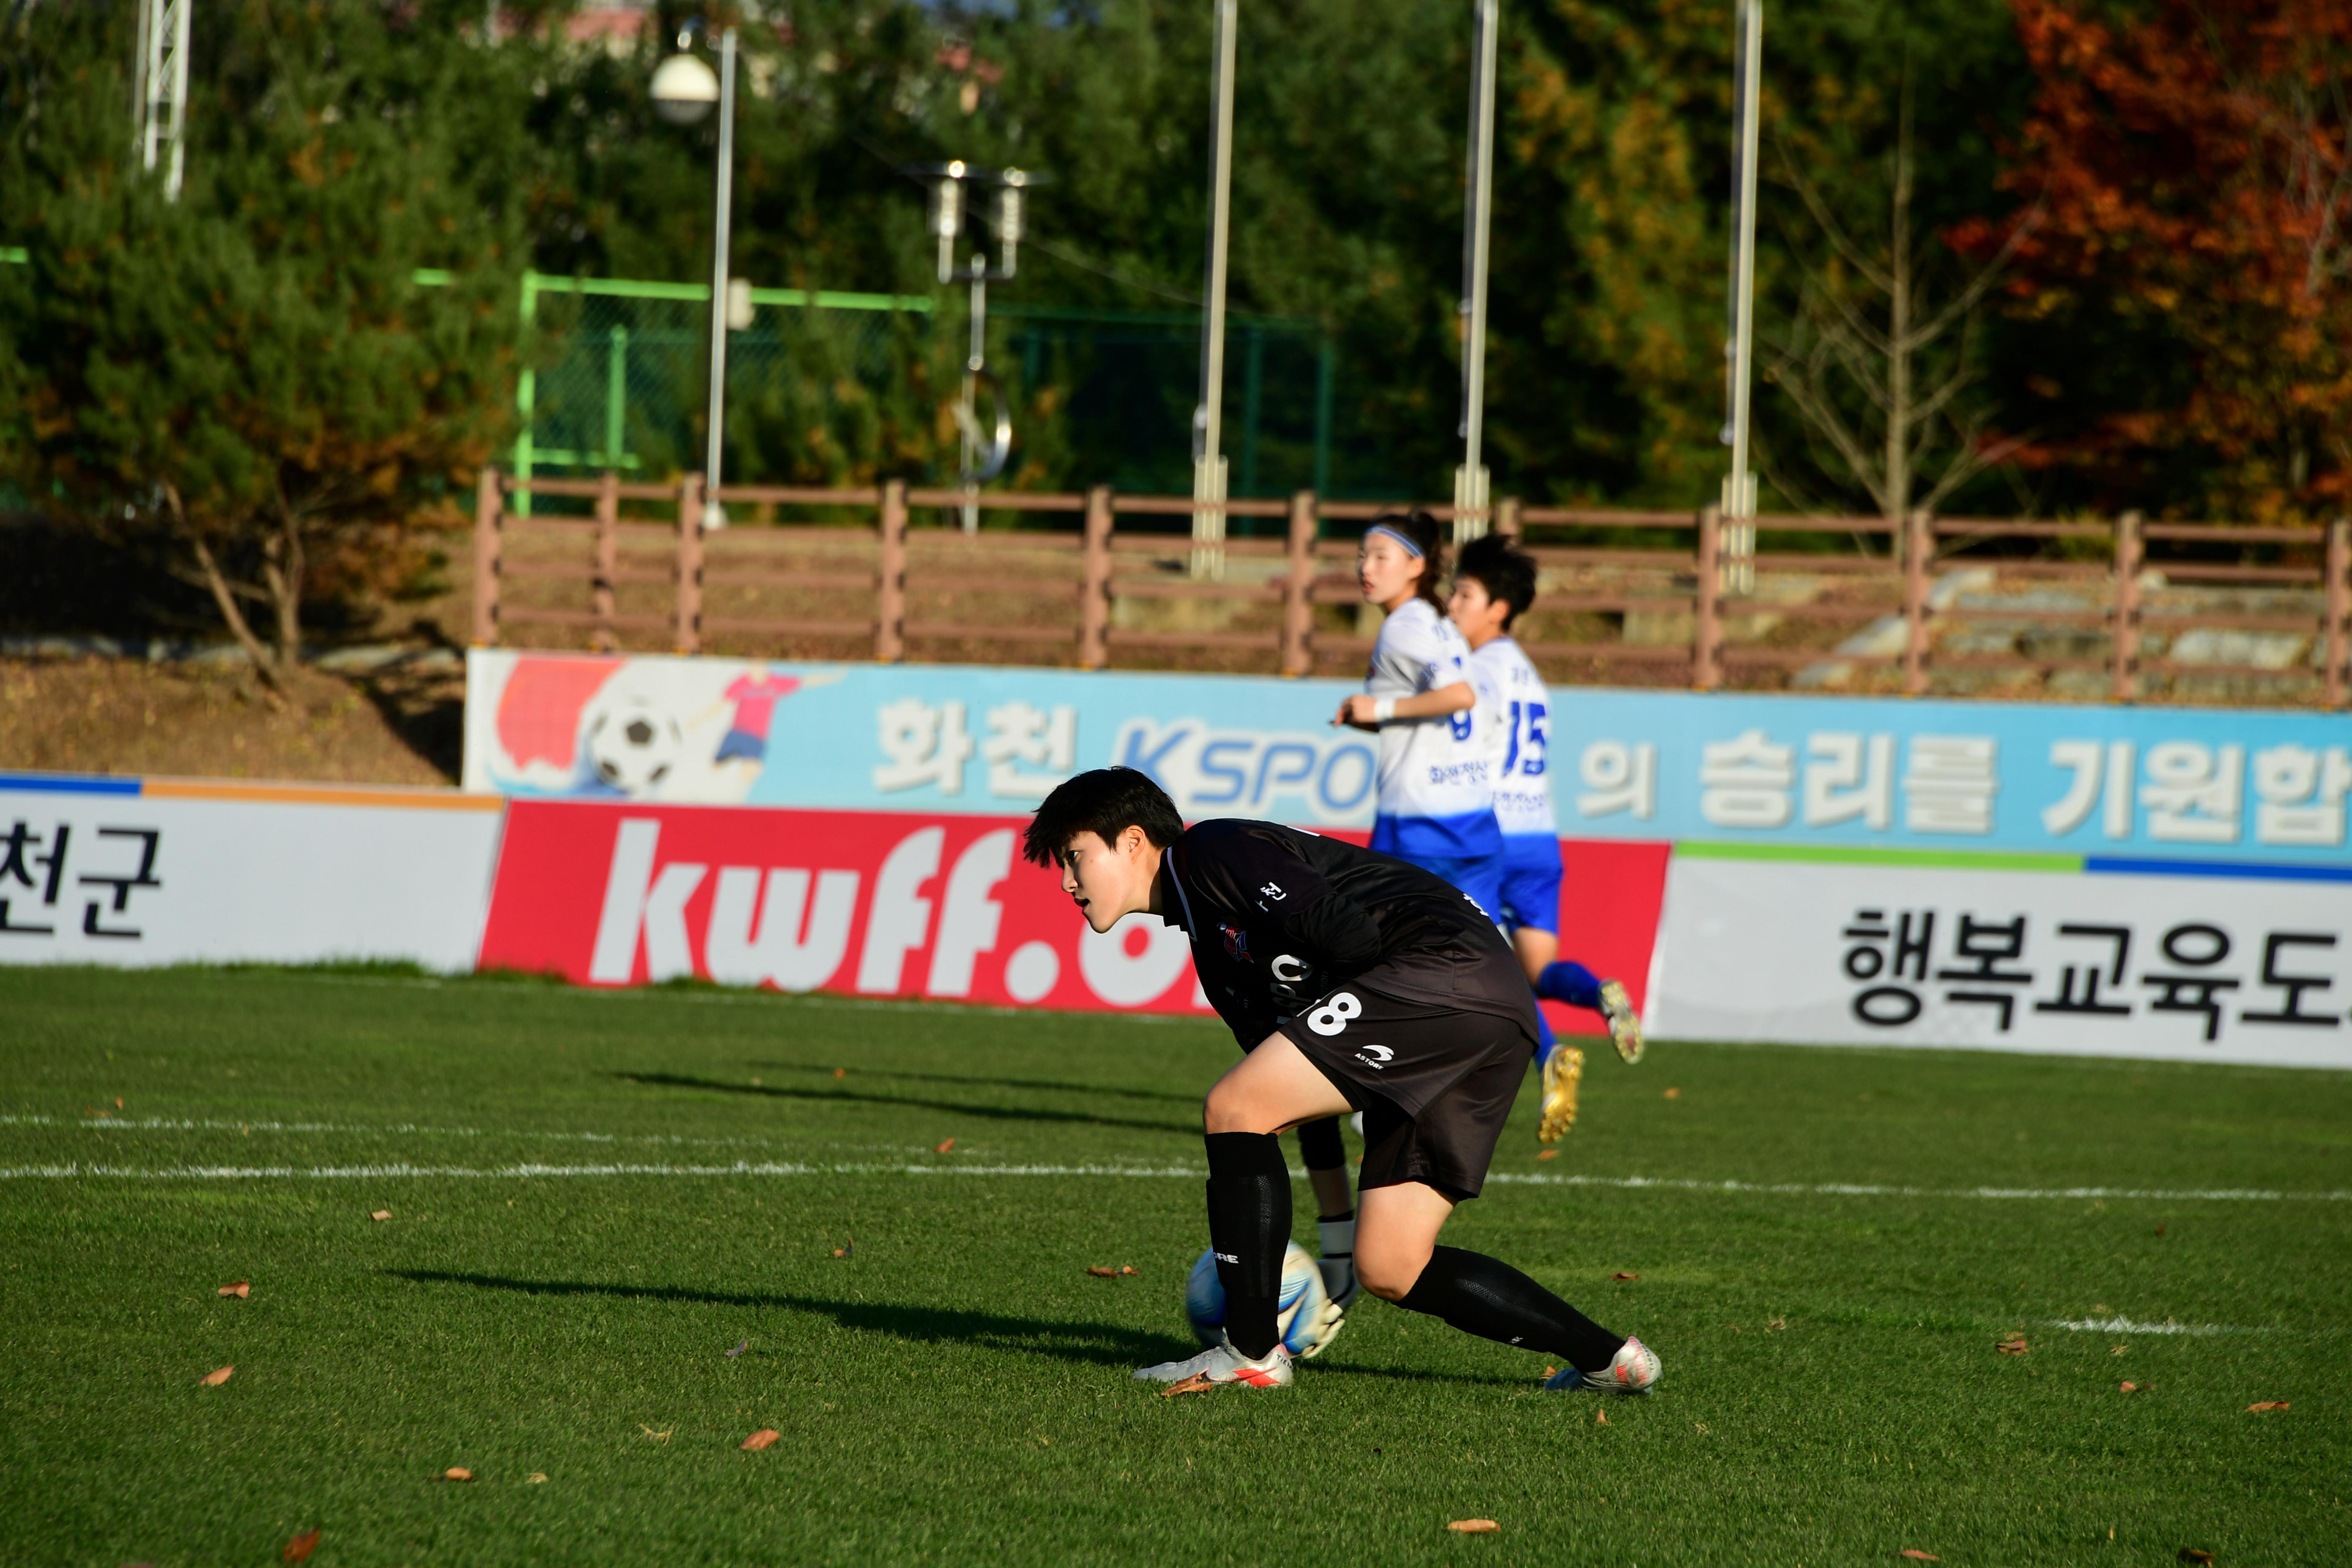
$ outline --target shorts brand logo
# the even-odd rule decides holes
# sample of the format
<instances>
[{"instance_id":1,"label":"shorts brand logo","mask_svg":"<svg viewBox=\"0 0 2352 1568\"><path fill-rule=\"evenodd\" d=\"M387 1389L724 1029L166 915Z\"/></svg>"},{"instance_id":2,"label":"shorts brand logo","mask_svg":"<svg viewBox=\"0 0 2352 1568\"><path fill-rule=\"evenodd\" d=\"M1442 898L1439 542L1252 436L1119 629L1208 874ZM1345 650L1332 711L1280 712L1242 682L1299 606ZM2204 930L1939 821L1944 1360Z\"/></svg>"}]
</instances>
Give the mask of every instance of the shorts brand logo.
<instances>
[{"instance_id":1,"label":"shorts brand logo","mask_svg":"<svg viewBox=\"0 0 2352 1568\"><path fill-rule=\"evenodd\" d=\"M1392 1048L1371 1043L1360 1047L1356 1055L1358 1060L1375 1069L1383 1069L1393 1058L1394 1053Z\"/></svg>"}]
</instances>

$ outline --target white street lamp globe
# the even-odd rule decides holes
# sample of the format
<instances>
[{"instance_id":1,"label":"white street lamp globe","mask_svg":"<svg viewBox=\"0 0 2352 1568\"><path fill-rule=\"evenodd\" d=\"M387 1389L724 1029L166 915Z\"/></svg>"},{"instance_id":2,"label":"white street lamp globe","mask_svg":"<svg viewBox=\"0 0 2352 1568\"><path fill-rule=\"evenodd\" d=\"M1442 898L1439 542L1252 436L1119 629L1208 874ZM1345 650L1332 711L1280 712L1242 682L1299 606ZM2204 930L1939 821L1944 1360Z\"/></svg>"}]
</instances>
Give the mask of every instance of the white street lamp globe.
<instances>
[{"instance_id":1,"label":"white street lamp globe","mask_svg":"<svg viewBox=\"0 0 2352 1568\"><path fill-rule=\"evenodd\" d=\"M649 90L657 113L672 123L685 125L696 123L719 101L720 91L719 79L710 67L696 55L679 53L664 59L654 72Z\"/></svg>"}]
</instances>

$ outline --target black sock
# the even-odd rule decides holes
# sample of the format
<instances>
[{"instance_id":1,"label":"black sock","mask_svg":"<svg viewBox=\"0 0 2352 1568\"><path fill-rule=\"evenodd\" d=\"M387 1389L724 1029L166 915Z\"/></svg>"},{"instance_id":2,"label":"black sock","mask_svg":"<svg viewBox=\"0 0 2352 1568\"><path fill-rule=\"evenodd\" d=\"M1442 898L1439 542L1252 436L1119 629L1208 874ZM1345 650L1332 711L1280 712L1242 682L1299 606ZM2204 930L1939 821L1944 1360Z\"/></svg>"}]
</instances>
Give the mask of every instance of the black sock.
<instances>
[{"instance_id":1,"label":"black sock","mask_svg":"<svg viewBox=\"0 0 2352 1568\"><path fill-rule=\"evenodd\" d=\"M1280 1279L1292 1222L1290 1176L1276 1135L1235 1132L1205 1134L1210 1173L1207 1194L1212 1248L1226 1299L1225 1332L1238 1352L1254 1359L1265 1356L1276 1343Z\"/></svg>"},{"instance_id":2,"label":"black sock","mask_svg":"<svg viewBox=\"0 0 2352 1568\"><path fill-rule=\"evenodd\" d=\"M1455 1328L1498 1342L1556 1354L1580 1371L1605 1370L1626 1339L1601 1327L1524 1274L1498 1260L1468 1251L1439 1246L1412 1288L1398 1303L1410 1310L1439 1317Z\"/></svg>"},{"instance_id":3,"label":"black sock","mask_svg":"<svg viewBox=\"0 0 2352 1568\"><path fill-rule=\"evenodd\" d=\"M1346 1163L1345 1150L1336 1116L1302 1123L1296 1130L1305 1167L1309 1171L1344 1169Z\"/></svg>"}]
</instances>

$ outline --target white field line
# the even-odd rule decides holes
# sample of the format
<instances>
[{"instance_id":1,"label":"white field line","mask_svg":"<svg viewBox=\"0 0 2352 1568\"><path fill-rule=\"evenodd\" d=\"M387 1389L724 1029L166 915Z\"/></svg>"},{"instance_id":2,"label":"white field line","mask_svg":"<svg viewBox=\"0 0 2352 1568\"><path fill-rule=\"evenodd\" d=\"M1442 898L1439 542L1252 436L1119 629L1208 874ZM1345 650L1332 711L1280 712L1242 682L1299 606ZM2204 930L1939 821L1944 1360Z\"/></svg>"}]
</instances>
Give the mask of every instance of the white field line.
<instances>
[{"instance_id":1,"label":"white field line","mask_svg":"<svg viewBox=\"0 0 2352 1568\"><path fill-rule=\"evenodd\" d=\"M2060 1320L2046 1321L2053 1326L2080 1332L2207 1336L2228 1334L2260 1333L2274 1331L2267 1329L2250 1329L2219 1325L2189 1325L2169 1320L2160 1322L2137 1321L2119 1315L2105 1319Z\"/></svg>"},{"instance_id":2,"label":"white field line","mask_svg":"<svg viewBox=\"0 0 2352 1568\"><path fill-rule=\"evenodd\" d=\"M0 1179L38 1180L509 1179L652 1176L669 1177L877 1175L974 1177L1120 1177L1203 1179L1205 1171L1187 1166L1097 1164L945 1164L740 1161L724 1164L637 1163L553 1164L526 1163L483 1167L402 1163L337 1165L184 1165L143 1167L71 1163L0 1167ZM2165 1190L2093 1187L2051 1188L1993 1187L1934 1188L1859 1184L1801 1184L1585 1175L1528 1175L1496 1173L1488 1179L1509 1184L1772 1195L1886 1197L2009 1201L2074 1201L2099 1199L2185 1202L2352 1202L2352 1192L2296 1192L2242 1189Z\"/></svg>"},{"instance_id":3,"label":"white field line","mask_svg":"<svg viewBox=\"0 0 2352 1568\"><path fill-rule=\"evenodd\" d=\"M54 1117L43 1115L0 1115L0 1126L52 1127L117 1132L152 1131L224 1131L242 1133L341 1133L372 1137L420 1136L484 1139L542 1140L611 1144L635 1143L709 1147L760 1147L778 1141L743 1138L700 1138L653 1133L620 1135L578 1131L440 1127L410 1123L376 1126L268 1120L248 1121L152 1117Z\"/></svg>"}]
</instances>

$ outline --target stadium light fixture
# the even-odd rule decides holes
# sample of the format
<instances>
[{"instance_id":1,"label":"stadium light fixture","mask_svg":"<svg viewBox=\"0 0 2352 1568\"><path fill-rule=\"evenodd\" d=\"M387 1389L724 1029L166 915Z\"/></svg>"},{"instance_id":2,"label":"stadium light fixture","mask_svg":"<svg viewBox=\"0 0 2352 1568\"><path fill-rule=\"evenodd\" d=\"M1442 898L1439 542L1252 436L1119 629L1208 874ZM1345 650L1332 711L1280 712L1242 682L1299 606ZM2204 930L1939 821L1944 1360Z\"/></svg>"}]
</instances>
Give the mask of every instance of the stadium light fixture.
<instances>
[{"instance_id":1,"label":"stadium light fixture","mask_svg":"<svg viewBox=\"0 0 2352 1568\"><path fill-rule=\"evenodd\" d=\"M1754 314L1754 263L1762 34L1764 0L1740 0L1736 42L1732 224L1727 352L1727 421L1720 439L1731 448L1731 468L1723 484L1720 511L1725 521L1719 590L1727 594L1751 594L1754 586L1757 498L1755 478L1749 468Z\"/></svg>"},{"instance_id":2,"label":"stadium light fixture","mask_svg":"<svg viewBox=\"0 0 2352 1568\"><path fill-rule=\"evenodd\" d=\"M692 50L696 34L709 31L699 18L688 21L677 37L677 51L658 65L648 87L657 113L675 125L697 124L716 104L719 117L715 192L714 251L711 304L704 526L714 531L726 526L725 512L716 498L721 478L727 337L730 326L730 234L737 32L726 27L719 36L719 68L716 71Z\"/></svg>"},{"instance_id":3,"label":"stadium light fixture","mask_svg":"<svg viewBox=\"0 0 2352 1568\"><path fill-rule=\"evenodd\" d=\"M1008 459L1012 436L1010 405L1000 379L986 368L986 289L991 281L1009 281L1016 276L1019 247L1025 234L1025 195L1048 177L1018 168L985 169L959 159L940 163L900 165L900 173L927 182L927 231L936 246L936 276L941 284L962 281L969 285L969 346L961 398L954 410L961 434L959 481L964 492L960 521L967 534L977 531L979 486L1001 473ZM993 266L986 253L974 249L966 264L958 265L955 247L978 204L987 208L982 219L992 230L996 253ZM980 392L985 387L993 405L993 417L984 429L978 412ZM984 186L990 199L975 205L972 186Z\"/></svg>"}]
</instances>

